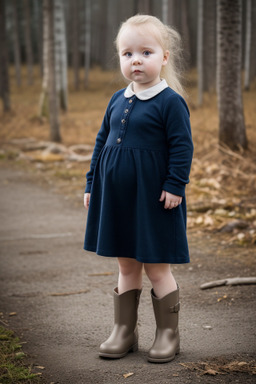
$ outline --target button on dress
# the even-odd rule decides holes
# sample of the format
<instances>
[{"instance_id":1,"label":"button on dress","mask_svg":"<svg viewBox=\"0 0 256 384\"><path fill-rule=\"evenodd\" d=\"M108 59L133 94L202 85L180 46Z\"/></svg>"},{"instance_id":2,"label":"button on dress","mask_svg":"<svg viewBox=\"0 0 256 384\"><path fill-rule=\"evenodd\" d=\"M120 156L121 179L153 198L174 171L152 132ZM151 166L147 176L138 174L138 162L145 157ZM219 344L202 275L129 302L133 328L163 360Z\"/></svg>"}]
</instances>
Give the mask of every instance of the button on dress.
<instances>
[{"instance_id":1,"label":"button on dress","mask_svg":"<svg viewBox=\"0 0 256 384\"><path fill-rule=\"evenodd\" d=\"M113 95L107 108L100 131L97 136L90 169L86 176L87 180L85 192L91 193L84 245L85 250L92 251L103 256L133 258L144 263L164 263L177 264L189 262L189 255L186 232L186 210L185 187L188 182L193 152L193 147L189 117L189 111L184 99L169 87L164 79L160 83L138 94L134 94L131 83L126 89L120 90ZM164 208L164 203L159 201L162 190L182 197L182 204L170 210Z\"/></svg>"}]
</instances>

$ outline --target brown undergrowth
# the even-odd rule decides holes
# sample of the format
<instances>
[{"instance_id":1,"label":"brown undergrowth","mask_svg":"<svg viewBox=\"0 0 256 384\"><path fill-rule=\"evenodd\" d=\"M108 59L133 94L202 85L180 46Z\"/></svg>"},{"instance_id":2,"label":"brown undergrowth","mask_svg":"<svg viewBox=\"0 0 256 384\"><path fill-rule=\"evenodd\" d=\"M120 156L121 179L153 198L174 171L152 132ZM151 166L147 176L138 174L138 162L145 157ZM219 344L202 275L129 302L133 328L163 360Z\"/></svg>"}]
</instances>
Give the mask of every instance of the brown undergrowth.
<instances>
[{"instance_id":1,"label":"brown undergrowth","mask_svg":"<svg viewBox=\"0 0 256 384\"><path fill-rule=\"evenodd\" d=\"M204 95L204 103L202 107L197 106L196 74L192 72L188 77L188 102L191 113L191 124L195 149L189 186L187 190L188 208L188 229L195 233L217 233L221 241L228 244L235 243L241 246L255 246L256 242L256 113L255 105L256 91L256 81L252 86L250 91L243 94L245 120L249 147L247 151L233 152L228 148L218 146L218 115L216 93L208 93ZM22 144L14 144L13 139L30 138L37 140L49 140L49 125L47 119L38 119L38 106L41 87L41 80L38 71L35 75L34 85L29 87L25 83L26 73L23 67L23 86L18 90L14 80L14 69L10 68L12 112L4 115L1 111L0 120L0 136L2 165L6 162L21 165L33 171L63 192L69 197L74 196L81 200L85 181L85 174L89 167L89 161L83 163L68 161L53 156L42 159L34 156L30 161L20 155ZM68 147L74 144L86 144L93 145L108 102L113 92L125 85L120 76L113 72L103 72L96 68L91 71L89 87L75 92L72 87L72 72L69 73L69 111L61 113L60 119L63 144Z\"/></svg>"},{"instance_id":2,"label":"brown undergrowth","mask_svg":"<svg viewBox=\"0 0 256 384\"><path fill-rule=\"evenodd\" d=\"M235 373L242 373L252 375L256 375L256 368L255 361L248 362L242 361L232 360L228 360L225 358L218 358L216 359L208 360L203 362L195 363L181 363L181 365L190 370L195 372L201 376L204 375L209 375L214 376L219 375L223 375Z\"/></svg>"}]
</instances>

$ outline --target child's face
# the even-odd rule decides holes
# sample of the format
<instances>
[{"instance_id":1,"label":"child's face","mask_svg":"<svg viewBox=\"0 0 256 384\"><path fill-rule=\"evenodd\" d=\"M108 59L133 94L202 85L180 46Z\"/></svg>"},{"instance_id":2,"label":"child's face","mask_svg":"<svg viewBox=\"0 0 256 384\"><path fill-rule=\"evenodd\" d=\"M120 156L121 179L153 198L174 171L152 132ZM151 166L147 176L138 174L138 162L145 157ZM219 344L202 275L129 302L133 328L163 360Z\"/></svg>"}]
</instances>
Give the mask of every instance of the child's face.
<instances>
[{"instance_id":1,"label":"child's face","mask_svg":"<svg viewBox=\"0 0 256 384\"><path fill-rule=\"evenodd\" d=\"M121 33L119 40L119 52L121 72L126 79L134 82L134 91L137 92L155 85L160 82L160 75L162 67L166 65L169 57L169 51L162 52L164 51L153 34L148 33L148 29L141 27L126 26Z\"/></svg>"}]
</instances>

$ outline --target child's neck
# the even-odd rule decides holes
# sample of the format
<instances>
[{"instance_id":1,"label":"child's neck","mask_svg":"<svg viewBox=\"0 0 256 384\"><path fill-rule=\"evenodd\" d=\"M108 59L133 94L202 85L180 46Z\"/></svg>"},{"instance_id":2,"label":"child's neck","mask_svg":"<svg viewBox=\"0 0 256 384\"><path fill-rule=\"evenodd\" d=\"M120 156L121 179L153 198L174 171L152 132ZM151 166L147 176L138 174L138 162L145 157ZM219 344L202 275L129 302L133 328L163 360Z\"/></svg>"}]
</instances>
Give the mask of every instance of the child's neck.
<instances>
[{"instance_id":1,"label":"child's neck","mask_svg":"<svg viewBox=\"0 0 256 384\"><path fill-rule=\"evenodd\" d=\"M148 84L142 84L134 82L132 83L132 87L135 94L139 93L140 92L144 91L156 85L161 82L161 79L158 79L158 80L152 83Z\"/></svg>"}]
</instances>

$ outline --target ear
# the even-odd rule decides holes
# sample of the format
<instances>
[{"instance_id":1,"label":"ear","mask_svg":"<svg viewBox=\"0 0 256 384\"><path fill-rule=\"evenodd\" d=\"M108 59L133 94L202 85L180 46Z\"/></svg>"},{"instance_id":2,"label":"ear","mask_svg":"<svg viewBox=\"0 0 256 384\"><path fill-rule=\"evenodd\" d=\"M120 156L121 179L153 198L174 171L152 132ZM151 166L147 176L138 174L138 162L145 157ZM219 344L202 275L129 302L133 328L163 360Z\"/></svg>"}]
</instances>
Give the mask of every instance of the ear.
<instances>
[{"instance_id":1,"label":"ear","mask_svg":"<svg viewBox=\"0 0 256 384\"><path fill-rule=\"evenodd\" d=\"M167 49L164 53L163 60L163 64L161 65L165 66L168 62L170 54L170 53Z\"/></svg>"}]
</instances>

